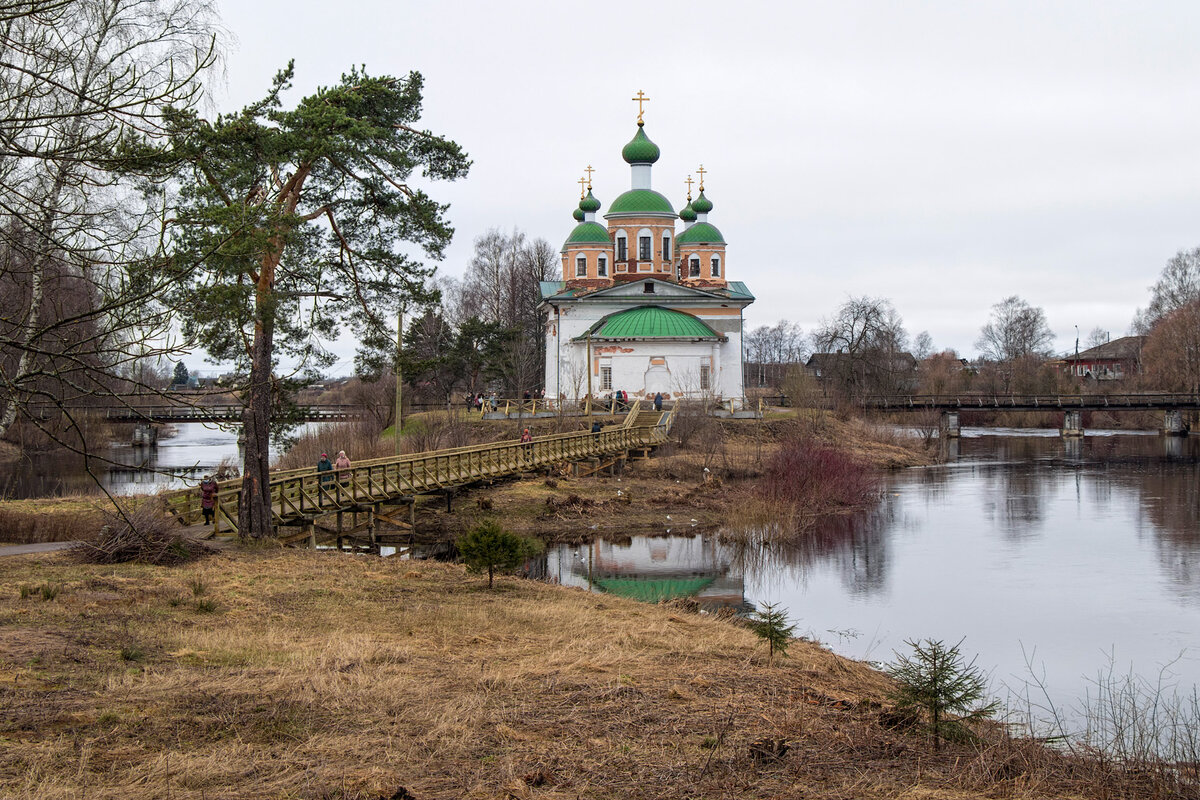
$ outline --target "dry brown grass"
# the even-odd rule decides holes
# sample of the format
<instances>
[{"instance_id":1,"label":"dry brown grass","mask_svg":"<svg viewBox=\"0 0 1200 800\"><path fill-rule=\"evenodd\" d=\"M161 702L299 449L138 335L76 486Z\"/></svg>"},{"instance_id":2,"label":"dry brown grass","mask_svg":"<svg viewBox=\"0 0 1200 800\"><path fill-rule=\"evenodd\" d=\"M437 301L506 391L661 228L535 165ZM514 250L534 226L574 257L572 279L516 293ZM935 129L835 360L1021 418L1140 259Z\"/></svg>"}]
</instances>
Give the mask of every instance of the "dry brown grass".
<instances>
[{"instance_id":1,"label":"dry brown grass","mask_svg":"<svg viewBox=\"0 0 1200 800\"><path fill-rule=\"evenodd\" d=\"M507 578L492 592L457 566L300 551L230 552L174 570L137 565L83 566L59 557L18 557L0 575L0 740L0 784L5 798L387 798L403 785L415 798L805 797L812 798L1091 797L1041 749L1012 743L931 752L921 738L882 725L886 678L862 664L840 658L812 643L798 641L773 667L750 631L713 617ZM780 760L755 760L750 747L761 739L785 740L790 751ZM19 587L36 580L63 587L55 600L20 599Z\"/></svg>"},{"instance_id":2,"label":"dry brown grass","mask_svg":"<svg viewBox=\"0 0 1200 800\"><path fill-rule=\"evenodd\" d=\"M95 498L85 502L48 500L43 503L37 504L27 501L15 502L0 502L0 543L19 544L80 540L94 537L102 525L102 515Z\"/></svg>"}]
</instances>

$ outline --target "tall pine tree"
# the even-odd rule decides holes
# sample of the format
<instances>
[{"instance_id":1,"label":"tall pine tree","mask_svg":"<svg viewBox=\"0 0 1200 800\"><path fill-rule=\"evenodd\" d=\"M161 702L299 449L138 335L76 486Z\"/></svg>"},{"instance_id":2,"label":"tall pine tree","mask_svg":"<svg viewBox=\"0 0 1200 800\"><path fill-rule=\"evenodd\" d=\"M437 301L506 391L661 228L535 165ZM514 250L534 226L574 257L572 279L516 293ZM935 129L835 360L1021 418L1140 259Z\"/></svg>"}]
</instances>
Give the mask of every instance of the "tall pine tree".
<instances>
[{"instance_id":1,"label":"tall pine tree","mask_svg":"<svg viewBox=\"0 0 1200 800\"><path fill-rule=\"evenodd\" d=\"M466 175L470 163L457 143L414 126L420 116L422 79L416 71L403 78L373 77L356 68L343 76L338 84L301 99L294 109L283 109L281 95L292 86L293 65L277 75L267 96L238 113L208 122L189 110L170 116L173 163L183 183L176 219L174 268L179 287L173 304L185 313L185 329L214 359L236 360L246 375L243 421L246 444L238 528L243 536L265 537L272 534L268 463L273 404L280 400L274 369L282 354L315 368L333 360L323 346L348 325L364 348L380 351L394 346L393 322L400 305L412 306L428 299L427 280L434 270L405 253L416 245L430 258L439 258L454 232L444 219L446 208L410 182L412 178L453 180Z\"/></svg>"}]
</instances>

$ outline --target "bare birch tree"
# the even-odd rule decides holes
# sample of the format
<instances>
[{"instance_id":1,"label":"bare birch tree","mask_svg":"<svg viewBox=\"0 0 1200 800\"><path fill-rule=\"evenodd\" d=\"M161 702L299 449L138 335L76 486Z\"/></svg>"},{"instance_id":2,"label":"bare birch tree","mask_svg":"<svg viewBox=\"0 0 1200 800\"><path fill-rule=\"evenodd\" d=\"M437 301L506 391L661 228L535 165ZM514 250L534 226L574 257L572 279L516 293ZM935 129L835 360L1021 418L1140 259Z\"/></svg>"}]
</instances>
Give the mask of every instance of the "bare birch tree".
<instances>
[{"instance_id":1,"label":"bare birch tree","mask_svg":"<svg viewBox=\"0 0 1200 800\"><path fill-rule=\"evenodd\" d=\"M170 316L158 301L166 287L160 282L132 277L126 268L155 257L163 227L162 195L126 156L133 141L151 141L163 135L163 108L193 106L201 100L200 75L216 61L216 13L206 0L0 0L0 321L0 436L23 414L38 425L42 417L29 406L45 402L62 408L99 395L117 399L128 393L116 381L137 379L136 363L169 349Z\"/></svg>"}]
</instances>

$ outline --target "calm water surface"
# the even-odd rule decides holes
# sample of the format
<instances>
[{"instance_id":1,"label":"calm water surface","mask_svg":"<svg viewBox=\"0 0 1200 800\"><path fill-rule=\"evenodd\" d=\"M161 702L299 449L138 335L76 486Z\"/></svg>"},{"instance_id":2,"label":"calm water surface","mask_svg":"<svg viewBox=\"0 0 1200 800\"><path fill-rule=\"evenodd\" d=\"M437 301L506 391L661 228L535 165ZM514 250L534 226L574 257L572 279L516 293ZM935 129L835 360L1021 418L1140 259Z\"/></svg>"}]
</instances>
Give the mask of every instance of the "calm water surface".
<instances>
[{"instance_id":1,"label":"calm water surface","mask_svg":"<svg viewBox=\"0 0 1200 800\"><path fill-rule=\"evenodd\" d=\"M670 520L671 538L640 537L579 547L559 547L548 554L548 573L563 583L646 598L690 592L705 604L743 607L771 601L785 607L803 630L849 657L889 661L907 638L965 639L963 652L976 653L998 689L1024 687L1033 667L1058 703L1079 699L1088 680L1112 663L1119 672L1156 677L1166 664L1168 682L1188 688L1200 681L1200 440L1098 432L1080 440L1062 440L1054 432L969 430L958 445L957 460L944 466L899 472L889 477L884 499L873 513L823 526L800 547L747 550L724 542L720 534L693 534L690 521Z\"/></svg>"},{"instance_id":2,"label":"calm water surface","mask_svg":"<svg viewBox=\"0 0 1200 800\"><path fill-rule=\"evenodd\" d=\"M91 468L108 491L117 494L138 494L197 485L204 474L213 472L223 462L240 466L237 429L190 423L176 425L174 435L161 438L155 447L114 444L102 455L114 464L93 458ZM13 499L97 492L96 484L80 456L51 453L24 457L13 463L0 465L0 496ZM310 423L298 429L297 435L330 423ZM273 461L280 453L272 446L271 455Z\"/></svg>"}]
</instances>

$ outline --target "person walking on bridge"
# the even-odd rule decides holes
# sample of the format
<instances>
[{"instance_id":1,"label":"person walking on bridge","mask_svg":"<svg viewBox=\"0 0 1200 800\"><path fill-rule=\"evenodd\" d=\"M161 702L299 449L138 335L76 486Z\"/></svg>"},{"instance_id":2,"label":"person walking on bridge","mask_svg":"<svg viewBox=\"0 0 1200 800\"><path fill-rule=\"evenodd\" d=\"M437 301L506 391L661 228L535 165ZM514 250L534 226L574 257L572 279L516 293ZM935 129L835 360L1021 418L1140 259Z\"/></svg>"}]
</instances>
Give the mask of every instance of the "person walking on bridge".
<instances>
[{"instance_id":1,"label":"person walking on bridge","mask_svg":"<svg viewBox=\"0 0 1200 800\"><path fill-rule=\"evenodd\" d=\"M664 398L661 392L656 392L653 399L654 407L655 411L662 411Z\"/></svg>"},{"instance_id":2,"label":"person walking on bridge","mask_svg":"<svg viewBox=\"0 0 1200 800\"><path fill-rule=\"evenodd\" d=\"M215 512L215 501L217 496L218 486L210 474L205 474L199 486L201 495L201 507L205 525L212 524Z\"/></svg>"},{"instance_id":3,"label":"person walking on bridge","mask_svg":"<svg viewBox=\"0 0 1200 800\"><path fill-rule=\"evenodd\" d=\"M338 478L343 486L349 481L351 475L350 470L352 465L344 450L340 450L334 463L334 467L338 470Z\"/></svg>"},{"instance_id":4,"label":"person walking on bridge","mask_svg":"<svg viewBox=\"0 0 1200 800\"><path fill-rule=\"evenodd\" d=\"M331 473L333 469L333 465L326 453L322 453L319 461L316 466L316 470L320 478L320 482L321 488L327 488L332 479L332 475L323 473Z\"/></svg>"}]
</instances>

